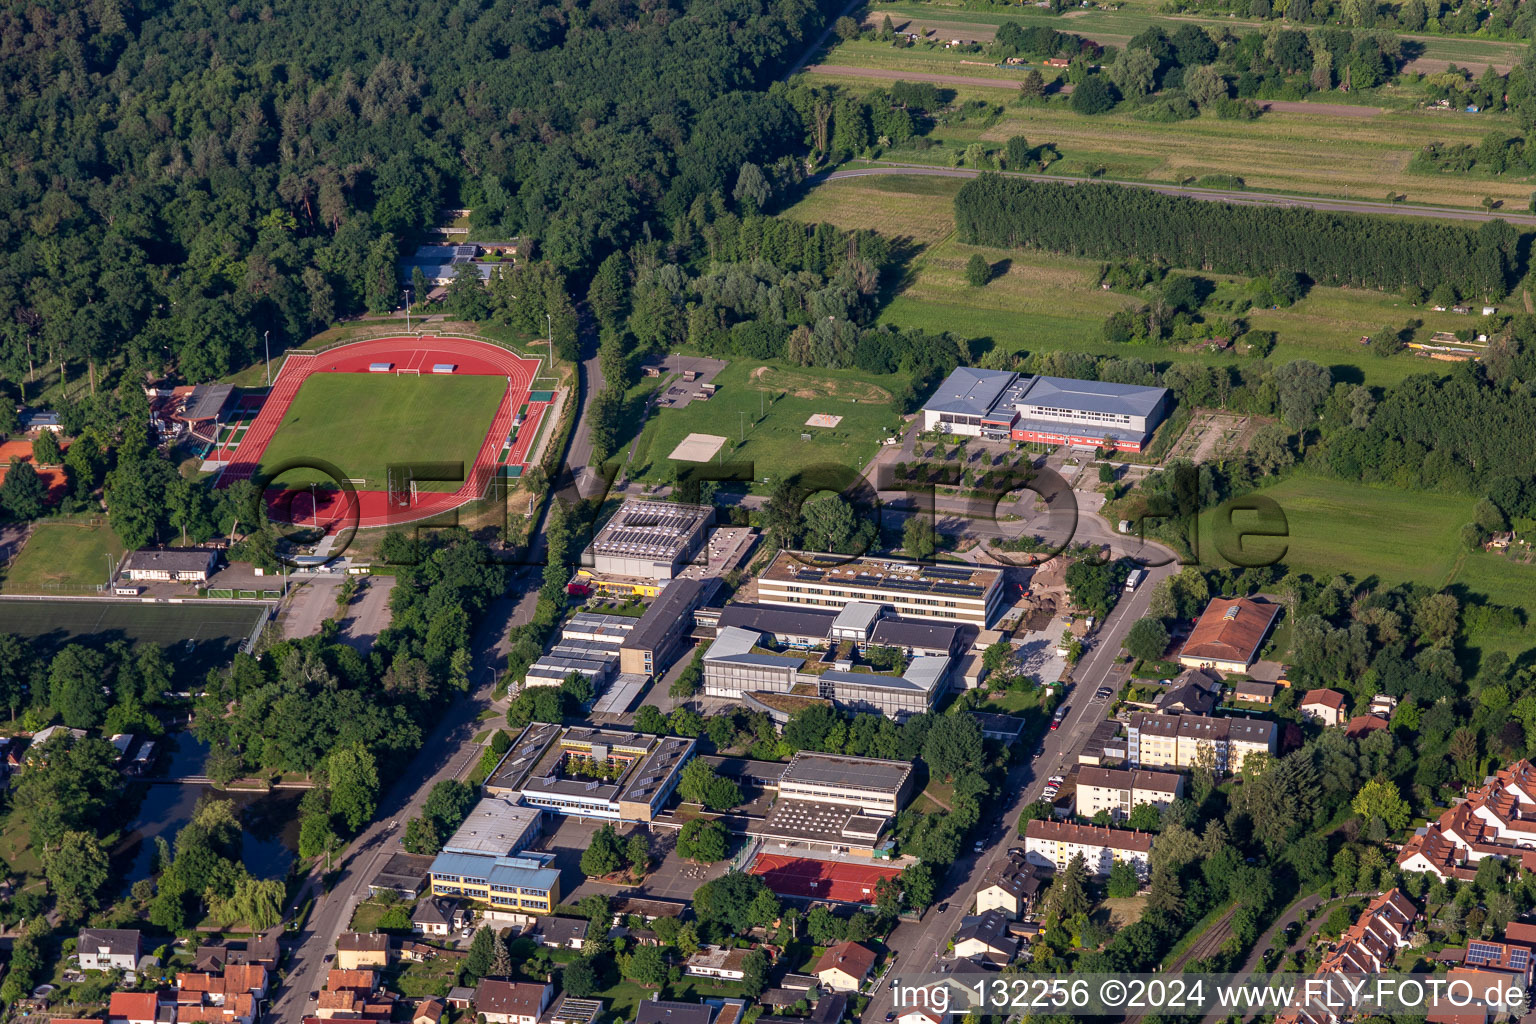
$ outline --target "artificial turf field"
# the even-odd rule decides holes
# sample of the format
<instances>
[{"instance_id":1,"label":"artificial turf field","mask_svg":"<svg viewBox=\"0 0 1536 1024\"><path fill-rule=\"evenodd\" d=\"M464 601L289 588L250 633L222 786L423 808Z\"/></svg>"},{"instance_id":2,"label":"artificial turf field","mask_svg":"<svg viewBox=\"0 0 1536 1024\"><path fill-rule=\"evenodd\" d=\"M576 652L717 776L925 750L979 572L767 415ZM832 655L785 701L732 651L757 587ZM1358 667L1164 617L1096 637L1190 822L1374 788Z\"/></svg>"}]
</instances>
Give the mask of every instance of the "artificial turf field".
<instances>
[{"instance_id":1,"label":"artificial turf field","mask_svg":"<svg viewBox=\"0 0 1536 1024\"><path fill-rule=\"evenodd\" d=\"M314 373L303 382L261 458L262 473L270 472L292 459L321 459L334 464L362 490L387 490L386 466L391 463L462 462L468 475L508 386L504 378L491 375L387 375L356 373ZM292 487L325 478L301 470L284 473L278 482ZM463 481L418 481L419 490L453 492Z\"/></svg>"},{"instance_id":2,"label":"artificial turf field","mask_svg":"<svg viewBox=\"0 0 1536 1024\"><path fill-rule=\"evenodd\" d=\"M179 680L200 680L209 668L226 667L241 643L247 637L265 606L254 602L244 605L190 601L177 604L157 604L101 598L80 600L0 600L0 632L21 635L47 656L70 642L99 648L116 639L155 642L165 647L168 659L176 666ZM190 651L188 641L197 641Z\"/></svg>"}]
</instances>

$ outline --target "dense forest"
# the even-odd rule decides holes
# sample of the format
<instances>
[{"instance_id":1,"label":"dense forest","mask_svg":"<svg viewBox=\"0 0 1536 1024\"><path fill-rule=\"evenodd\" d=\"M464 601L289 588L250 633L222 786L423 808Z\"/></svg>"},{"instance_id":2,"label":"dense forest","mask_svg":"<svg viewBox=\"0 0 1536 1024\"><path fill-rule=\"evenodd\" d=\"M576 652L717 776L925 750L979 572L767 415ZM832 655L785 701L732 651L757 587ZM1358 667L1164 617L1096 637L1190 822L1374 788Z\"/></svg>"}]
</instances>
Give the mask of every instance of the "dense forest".
<instances>
[{"instance_id":1,"label":"dense forest","mask_svg":"<svg viewBox=\"0 0 1536 1024\"><path fill-rule=\"evenodd\" d=\"M220 6L92 0L85 4L42 3L0 11L0 144L9 156L0 182L0 306L15 312L0 328L0 370L15 382L42 366L84 363L93 380L102 361L121 356L155 370L175 359L187 379L214 377L249 362L269 330L276 349L338 316L396 303L396 255L447 208L470 207L479 233L525 237L562 273L586 273L609 251L664 228L699 195L731 186L743 161L770 163L796 146L801 133L792 105L762 89L823 20L812 0L678 0L672 3L604 2L573 9L498 1L469 7L439 0L357 6L328 0L302 6L248 3Z\"/></svg>"},{"instance_id":2,"label":"dense forest","mask_svg":"<svg viewBox=\"0 0 1536 1024\"><path fill-rule=\"evenodd\" d=\"M966 243L1004 248L1025 247L1094 258L1119 259L1129 256L1162 260L1173 266L1258 277L1290 270L1323 284L1388 288L1411 286L1429 290L1445 282L1464 296L1502 298L1517 269L1519 234L1504 221L1490 221L1477 228L1287 208L1240 206L1164 195L1153 191L1114 185L1079 186L1032 182L986 174L965 184L955 198L958 235Z\"/></svg>"}]
</instances>

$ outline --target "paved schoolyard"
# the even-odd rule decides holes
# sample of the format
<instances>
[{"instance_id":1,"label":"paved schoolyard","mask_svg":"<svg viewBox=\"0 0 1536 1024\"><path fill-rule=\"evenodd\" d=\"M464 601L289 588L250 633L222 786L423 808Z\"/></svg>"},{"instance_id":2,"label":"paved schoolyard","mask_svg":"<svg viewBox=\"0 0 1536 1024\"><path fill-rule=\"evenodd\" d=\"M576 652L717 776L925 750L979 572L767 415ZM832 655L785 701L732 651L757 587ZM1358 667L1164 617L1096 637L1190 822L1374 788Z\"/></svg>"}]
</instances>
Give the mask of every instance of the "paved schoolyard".
<instances>
[{"instance_id":1,"label":"paved schoolyard","mask_svg":"<svg viewBox=\"0 0 1536 1024\"><path fill-rule=\"evenodd\" d=\"M677 834L674 830L633 825L619 826L620 837L625 840L638 829L648 836L656 865L639 886L618 885L590 880L580 870L580 858L603 823L565 818L539 845L539 850L555 854L553 865L561 871L562 903L574 903L590 893L678 899L689 899L698 886L725 873L728 862L702 866L693 865L677 855L675 847Z\"/></svg>"}]
</instances>

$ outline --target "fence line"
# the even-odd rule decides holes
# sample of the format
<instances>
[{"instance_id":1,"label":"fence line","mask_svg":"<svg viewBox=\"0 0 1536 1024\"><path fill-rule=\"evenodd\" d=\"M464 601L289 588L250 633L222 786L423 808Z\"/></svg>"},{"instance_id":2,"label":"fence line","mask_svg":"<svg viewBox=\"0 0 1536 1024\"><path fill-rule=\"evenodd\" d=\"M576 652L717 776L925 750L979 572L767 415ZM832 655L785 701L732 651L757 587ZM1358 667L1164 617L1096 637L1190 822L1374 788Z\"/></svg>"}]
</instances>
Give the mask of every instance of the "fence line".
<instances>
[{"instance_id":1,"label":"fence line","mask_svg":"<svg viewBox=\"0 0 1536 1024\"><path fill-rule=\"evenodd\" d=\"M265 605L249 636L241 646L241 652L247 654L253 654L266 626L273 616L273 609L272 605Z\"/></svg>"}]
</instances>

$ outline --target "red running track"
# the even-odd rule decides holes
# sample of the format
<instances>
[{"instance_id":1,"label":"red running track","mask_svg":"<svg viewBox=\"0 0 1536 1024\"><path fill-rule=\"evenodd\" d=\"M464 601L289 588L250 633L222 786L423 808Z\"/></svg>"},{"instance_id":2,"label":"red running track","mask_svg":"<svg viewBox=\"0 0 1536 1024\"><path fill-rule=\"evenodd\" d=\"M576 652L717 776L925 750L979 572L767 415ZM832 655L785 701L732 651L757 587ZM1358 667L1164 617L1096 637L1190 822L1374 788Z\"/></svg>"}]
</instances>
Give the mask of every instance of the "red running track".
<instances>
[{"instance_id":1,"label":"red running track","mask_svg":"<svg viewBox=\"0 0 1536 1024\"><path fill-rule=\"evenodd\" d=\"M385 338L357 342L319 353L298 350L289 354L258 414L242 436L232 459L220 475L219 487L254 475L265 451L303 382L313 373L367 373L372 363L389 362L396 369L417 369L428 374L435 363L455 363L457 374L505 376L509 384L465 481L455 492L419 492L404 505L392 505L387 491L354 491L352 498L339 492L318 495L318 508L308 491L280 491L267 495L273 519L332 528L385 526L428 518L457 508L482 496L502 463L502 448L518 409L529 400L530 386L539 364L487 343L469 339L425 336ZM546 404L531 405L517 439L505 462L516 465L526 458Z\"/></svg>"},{"instance_id":2,"label":"red running track","mask_svg":"<svg viewBox=\"0 0 1536 1024\"><path fill-rule=\"evenodd\" d=\"M828 899L842 902L872 904L876 901L875 889L879 879L900 877L900 869L837 861L792 857L778 854L758 853L748 873L760 876L770 889L778 895L812 899Z\"/></svg>"}]
</instances>

